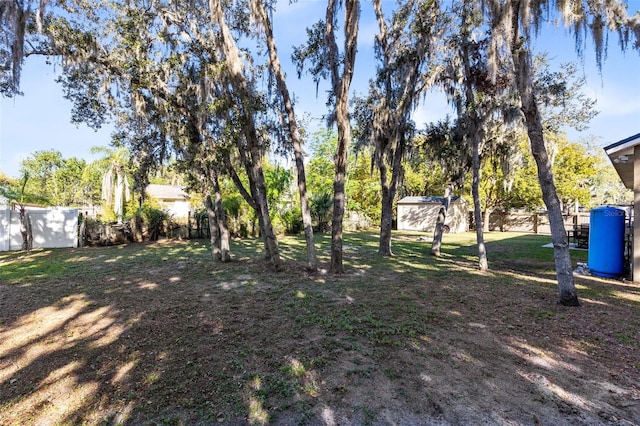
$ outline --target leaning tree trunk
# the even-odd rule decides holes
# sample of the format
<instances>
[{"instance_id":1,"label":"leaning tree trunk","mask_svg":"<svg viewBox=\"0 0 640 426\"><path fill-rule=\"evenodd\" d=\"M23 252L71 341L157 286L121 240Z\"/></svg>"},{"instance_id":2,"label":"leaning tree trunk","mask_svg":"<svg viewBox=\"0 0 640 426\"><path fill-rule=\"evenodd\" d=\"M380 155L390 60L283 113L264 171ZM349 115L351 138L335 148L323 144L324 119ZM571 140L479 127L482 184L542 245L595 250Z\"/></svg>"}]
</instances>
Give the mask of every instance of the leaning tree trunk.
<instances>
[{"instance_id":1,"label":"leaning tree trunk","mask_svg":"<svg viewBox=\"0 0 640 426\"><path fill-rule=\"evenodd\" d=\"M269 213L266 191L266 185L261 162L262 160L262 155L257 144L257 135L255 133L255 128L248 129L248 131L251 135L256 137L253 141L248 141L249 148L251 156L251 161L249 165L249 171L253 178L254 185L253 192L256 204L258 208L258 216L261 227L262 236L267 250L267 254L276 271L282 270L282 262L280 257L278 244Z\"/></svg>"},{"instance_id":2,"label":"leaning tree trunk","mask_svg":"<svg viewBox=\"0 0 640 426\"><path fill-rule=\"evenodd\" d=\"M536 162L539 181L542 192L543 200L547 209L551 231L557 279L559 290L559 303L565 306L580 306L574 282L567 235L565 230L561 204L556 191L551 162L545 146L541 116L536 103L531 74L532 67L530 54L529 50L519 42L512 44L512 53L515 69L515 79L521 100L521 107L526 123L532 154ZM513 26L517 29L517 20ZM518 34L517 30L513 33Z\"/></svg>"},{"instance_id":3,"label":"leaning tree trunk","mask_svg":"<svg viewBox=\"0 0 640 426\"><path fill-rule=\"evenodd\" d=\"M282 97L283 102L287 117L288 129L292 144L297 174L298 189L306 244L307 256L307 269L310 271L317 271L317 258L315 248L312 221L306 186L306 176L302 151L300 135L298 130L298 126L293 104L286 82L286 78L281 66L270 21L261 1L256 2L257 10L263 23L265 32L267 46L269 51L270 60L270 64L276 80L278 89Z\"/></svg>"},{"instance_id":4,"label":"leaning tree trunk","mask_svg":"<svg viewBox=\"0 0 640 426\"><path fill-rule=\"evenodd\" d=\"M252 91L249 83L243 72L243 64L240 53L225 19L222 2L218 0L210 0L210 4L212 19L220 26L220 47L226 61L228 74L231 83L237 94L237 99L240 103L241 112L243 120L242 129L247 147L241 145L239 137L238 148L240 152L247 148L249 161L244 161L250 181L251 193L255 201L258 217L260 221L267 256L277 272L283 267L276 238L269 215L264 176L262 168L262 154L252 104L254 103Z\"/></svg>"},{"instance_id":5,"label":"leaning tree trunk","mask_svg":"<svg viewBox=\"0 0 640 426\"><path fill-rule=\"evenodd\" d=\"M267 256L277 271L283 268L276 237L269 214L264 176L262 168L262 154L252 105L254 102L251 88L243 71L244 66L236 43L226 22L222 2L218 0L212 0L209 2L212 18L219 26L220 34L220 46L225 58L231 83L237 94L240 105L243 120L242 129L247 147L240 146L240 140L238 148L241 152L246 148L249 153L248 157L249 161L245 161L245 165L249 178L253 180L253 184L250 184L252 195L255 201L260 222Z\"/></svg>"},{"instance_id":6,"label":"leaning tree trunk","mask_svg":"<svg viewBox=\"0 0 640 426\"><path fill-rule=\"evenodd\" d=\"M559 293L559 303L565 306L580 306L574 282L568 241L560 202L556 192L551 164L548 160L540 117L540 116L532 96L532 100L522 107L526 120L532 153L538 167L538 176L544 201L547 209L551 231Z\"/></svg>"},{"instance_id":7,"label":"leaning tree trunk","mask_svg":"<svg viewBox=\"0 0 640 426\"><path fill-rule=\"evenodd\" d=\"M432 242L432 246L430 254L434 256L440 256L441 252L440 252L444 231L444 227L449 206L451 198L452 186L450 182L446 188L444 193L443 206L439 210L434 230L434 234Z\"/></svg>"}]
</instances>

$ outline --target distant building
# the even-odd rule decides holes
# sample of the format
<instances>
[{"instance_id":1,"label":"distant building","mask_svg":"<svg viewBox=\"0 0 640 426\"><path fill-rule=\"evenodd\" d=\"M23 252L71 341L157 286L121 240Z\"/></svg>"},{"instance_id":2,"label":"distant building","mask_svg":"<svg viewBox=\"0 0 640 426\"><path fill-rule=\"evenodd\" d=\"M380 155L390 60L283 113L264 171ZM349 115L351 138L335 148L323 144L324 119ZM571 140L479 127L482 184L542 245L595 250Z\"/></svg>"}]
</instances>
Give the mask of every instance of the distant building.
<instances>
[{"instance_id":1,"label":"distant building","mask_svg":"<svg viewBox=\"0 0 640 426\"><path fill-rule=\"evenodd\" d=\"M167 185L149 184L145 191L147 195L157 200L161 208L166 211L175 218L182 218L186 219L189 215L190 207L189 195L185 192L183 187L174 185Z\"/></svg>"},{"instance_id":2,"label":"distant building","mask_svg":"<svg viewBox=\"0 0 640 426\"><path fill-rule=\"evenodd\" d=\"M431 232L434 230L438 213L444 201L444 197L430 196L409 196L398 201L397 206L397 229L401 230ZM451 233L466 232L468 229L468 208L464 199L460 197L452 197L450 203L445 222L445 232L453 232Z\"/></svg>"}]
</instances>

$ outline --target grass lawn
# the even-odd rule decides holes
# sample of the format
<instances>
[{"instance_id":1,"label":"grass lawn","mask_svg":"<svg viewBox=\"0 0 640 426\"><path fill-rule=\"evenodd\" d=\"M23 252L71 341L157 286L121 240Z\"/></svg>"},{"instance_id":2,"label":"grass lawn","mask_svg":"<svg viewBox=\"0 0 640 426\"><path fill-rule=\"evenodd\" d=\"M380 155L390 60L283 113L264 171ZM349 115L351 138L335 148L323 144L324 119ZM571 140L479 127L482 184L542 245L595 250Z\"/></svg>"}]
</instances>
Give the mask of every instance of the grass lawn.
<instances>
[{"instance_id":1,"label":"grass lawn","mask_svg":"<svg viewBox=\"0 0 640 426\"><path fill-rule=\"evenodd\" d=\"M29 255L20 252L0 253L0 425L53 424L113 425L117 424L174 425L208 424L413 425L477 424L640 424L640 285L592 277L575 277L582 307L570 308L558 306L552 249L542 247L551 237L510 233L486 233L490 272L476 271L475 233L445 235L441 258L429 257L430 243L423 241L424 234L394 232L394 258L378 258L376 233L346 233L344 276L304 271L304 238L280 237L279 242L286 269L276 274L261 257L261 241L250 239L232 241L233 263L212 264L207 241L169 241L98 248L35 250ZM328 265L330 239L325 235L315 236L323 268ZM587 261L587 251L572 251L572 264Z\"/></svg>"}]
</instances>

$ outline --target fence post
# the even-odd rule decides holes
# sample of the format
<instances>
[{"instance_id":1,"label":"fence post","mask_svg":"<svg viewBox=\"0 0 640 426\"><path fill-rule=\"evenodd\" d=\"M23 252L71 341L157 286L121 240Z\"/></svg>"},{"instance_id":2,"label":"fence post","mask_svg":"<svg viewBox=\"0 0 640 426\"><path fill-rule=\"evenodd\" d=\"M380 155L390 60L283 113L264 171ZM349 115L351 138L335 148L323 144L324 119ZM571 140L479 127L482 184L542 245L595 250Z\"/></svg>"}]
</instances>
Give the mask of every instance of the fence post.
<instances>
[{"instance_id":1,"label":"fence post","mask_svg":"<svg viewBox=\"0 0 640 426\"><path fill-rule=\"evenodd\" d=\"M538 214L536 211L533 216L533 231L536 235L538 232Z\"/></svg>"}]
</instances>

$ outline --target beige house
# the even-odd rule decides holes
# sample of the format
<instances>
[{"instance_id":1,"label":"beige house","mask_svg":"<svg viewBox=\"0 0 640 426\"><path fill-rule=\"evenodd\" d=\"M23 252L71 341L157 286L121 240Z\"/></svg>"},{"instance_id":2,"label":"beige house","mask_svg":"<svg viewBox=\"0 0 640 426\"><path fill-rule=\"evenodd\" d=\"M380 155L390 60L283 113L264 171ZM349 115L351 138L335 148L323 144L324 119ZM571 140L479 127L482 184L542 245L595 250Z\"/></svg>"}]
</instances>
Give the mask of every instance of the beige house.
<instances>
[{"instance_id":1,"label":"beige house","mask_svg":"<svg viewBox=\"0 0 640 426\"><path fill-rule=\"evenodd\" d=\"M444 197L428 196L409 196L398 201L397 206L397 230L432 232L434 230L438 213L444 202ZM466 232L468 229L468 217L469 211L464 199L460 197L452 197L447 214L445 222L445 232L453 232L451 233Z\"/></svg>"},{"instance_id":2,"label":"beige house","mask_svg":"<svg viewBox=\"0 0 640 426\"><path fill-rule=\"evenodd\" d=\"M175 185L167 185L149 184L145 191L147 195L157 200L161 208L166 211L172 216L177 219L186 219L188 216L191 208L188 194L184 191L183 187Z\"/></svg>"}]
</instances>

